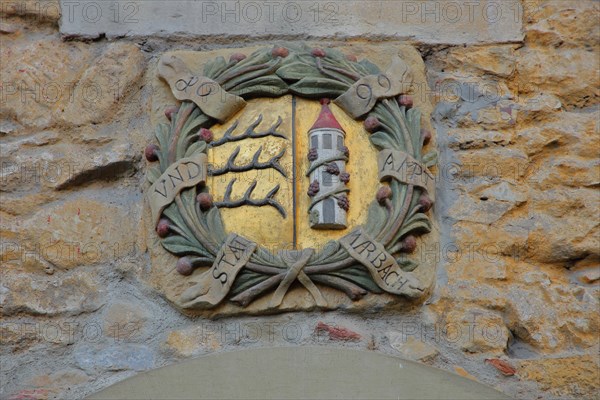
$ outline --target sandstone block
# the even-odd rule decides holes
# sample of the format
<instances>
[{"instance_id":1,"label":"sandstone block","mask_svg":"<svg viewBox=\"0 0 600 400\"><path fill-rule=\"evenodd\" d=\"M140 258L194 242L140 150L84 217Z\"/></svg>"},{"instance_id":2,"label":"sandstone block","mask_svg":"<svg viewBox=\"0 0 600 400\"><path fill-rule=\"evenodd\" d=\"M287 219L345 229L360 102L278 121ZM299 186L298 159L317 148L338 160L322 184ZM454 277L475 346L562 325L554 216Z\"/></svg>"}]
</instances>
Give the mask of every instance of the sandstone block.
<instances>
[{"instance_id":1,"label":"sandstone block","mask_svg":"<svg viewBox=\"0 0 600 400\"><path fill-rule=\"evenodd\" d=\"M76 272L62 276L38 276L9 270L2 273L2 292L1 301L3 314L9 316L20 312L35 315L55 316L60 315L76 315L95 311L103 305L101 291L92 275L88 273Z\"/></svg>"},{"instance_id":2,"label":"sandstone block","mask_svg":"<svg viewBox=\"0 0 600 400\"><path fill-rule=\"evenodd\" d=\"M137 83L145 69L145 60L139 48L133 44L123 43L114 43L109 46L102 55L95 59L91 66L85 71L75 86L73 93L73 101L68 104L61 115L62 120L73 125L83 125L100 123L108 119L110 120L116 104L130 93L138 91Z\"/></svg>"},{"instance_id":3,"label":"sandstone block","mask_svg":"<svg viewBox=\"0 0 600 400\"><path fill-rule=\"evenodd\" d=\"M417 339L411 336L403 340L403 335L397 332L390 332L388 335L391 346L400 353L401 357L410 360L425 362L431 361L439 354L439 350L434 346Z\"/></svg>"},{"instance_id":4,"label":"sandstone block","mask_svg":"<svg viewBox=\"0 0 600 400\"><path fill-rule=\"evenodd\" d=\"M67 35L94 37L104 34L108 37L135 36L233 36L239 35L257 37L280 35L308 35L312 37L337 38L353 38L375 36L398 38L409 38L428 43L462 43L509 42L522 40L520 11L521 5L496 3L485 1L468 5L456 3L450 6L443 3L436 3L432 6L419 2L406 2L398 1L374 4L354 0L334 3L320 3L286 2L269 5L246 0L229 4L224 3L172 1L168 3L150 5L142 1L134 1L129 8L122 10L123 17L114 19L114 10L107 4L89 1L74 4L61 0L62 9L61 32ZM83 13L90 8L94 10L92 19Z\"/></svg>"}]
</instances>

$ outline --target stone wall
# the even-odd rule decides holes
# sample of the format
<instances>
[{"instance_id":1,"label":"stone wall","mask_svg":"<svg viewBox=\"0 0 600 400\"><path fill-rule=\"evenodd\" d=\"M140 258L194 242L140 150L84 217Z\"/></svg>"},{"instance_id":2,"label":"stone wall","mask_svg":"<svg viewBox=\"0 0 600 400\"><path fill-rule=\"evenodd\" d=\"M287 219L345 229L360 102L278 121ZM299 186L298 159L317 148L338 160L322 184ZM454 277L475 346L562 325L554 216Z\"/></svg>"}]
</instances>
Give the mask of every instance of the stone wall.
<instances>
[{"instance_id":1,"label":"stone wall","mask_svg":"<svg viewBox=\"0 0 600 400\"><path fill-rule=\"evenodd\" d=\"M0 29L1 97L0 128L2 176L0 214L1 398L24 399L79 398L139 372L200 355L243 348L310 344L368 349L417 360L490 385L515 398L596 398L600 386L599 343L600 247L599 222L600 148L599 3L590 1L523 2L523 39L499 39L467 45L443 44L412 38L426 62L430 92L424 93L435 107L432 117L440 157L436 215L442 233L438 248L424 248L421 257L437 257L437 283L432 297L422 306L399 313L309 312L213 320L185 317L145 283L151 267L142 218L145 162L141 153L154 134L150 119L153 76L148 73L163 52L175 49L205 50L244 45L272 45L274 38L139 37L79 38L59 33L59 4L55 1L2 1ZM340 38L324 37L323 44L341 45Z\"/></svg>"}]
</instances>

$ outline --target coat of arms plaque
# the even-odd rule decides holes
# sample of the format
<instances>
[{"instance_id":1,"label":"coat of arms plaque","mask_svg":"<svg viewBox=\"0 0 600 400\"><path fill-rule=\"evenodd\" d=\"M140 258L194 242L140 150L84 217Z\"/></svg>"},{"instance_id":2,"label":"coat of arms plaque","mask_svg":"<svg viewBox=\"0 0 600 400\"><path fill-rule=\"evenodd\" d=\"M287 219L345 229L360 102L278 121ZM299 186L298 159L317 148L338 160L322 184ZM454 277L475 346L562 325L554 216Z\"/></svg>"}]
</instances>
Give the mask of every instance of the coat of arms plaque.
<instances>
[{"instance_id":1,"label":"coat of arms plaque","mask_svg":"<svg viewBox=\"0 0 600 400\"><path fill-rule=\"evenodd\" d=\"M413 48L388 54L388 63L382 67L366 58L361 59L338 49L286 45L244 51L222 51L212 56L207 53L178 51L164 54L157 64L157 76L163 89L154 106L165 112L157 120L155 138L144 151L149 164L147 193L152 230L151 241L152 267L156 285L182 310L209 315L345 308L350 310L402 304L424 298L433 282L435 260L423 260L418 251L430 238L437 240L431 209L435 198L435 175L430 170L436 163L436 154L430 147L431 131L421 126L430 124L418 105L430 108L428 101L415 101L415 86L425 84L420 58ZM421 64L411 67L417 57Z\"/></svg>"}]
</instances>

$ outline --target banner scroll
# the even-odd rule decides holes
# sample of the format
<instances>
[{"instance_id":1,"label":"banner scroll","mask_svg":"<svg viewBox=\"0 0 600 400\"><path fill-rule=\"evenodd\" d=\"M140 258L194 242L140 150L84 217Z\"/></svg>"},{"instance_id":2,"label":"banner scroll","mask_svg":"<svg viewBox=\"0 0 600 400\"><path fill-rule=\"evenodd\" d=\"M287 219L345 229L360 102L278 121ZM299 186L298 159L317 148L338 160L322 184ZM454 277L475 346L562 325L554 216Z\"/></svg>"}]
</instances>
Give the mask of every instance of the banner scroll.
<instances>
[{"instance_id":1,"label":"banner scroll","mask_svg":"<svg viewBox=\"0 0 600 400\"><path fill-rule=\"evenodd\" d=\"M206 181L207 173L207 155L204 153L197 153L190 157L181 159L168 167L165 171L154 183L147 192L153 220L155 224L159 221L161 214L165 207L172 203L178 193L185 188L191 187Z\"/></svg>"},{"instance_id":2,"label":"banner scroll","mask_svg":"<svg viewBox=\"0 0 600 400\"><path fill-rule=\"evenodd\" d=\"M192 73L183 62L182 60L173 55L168 55L161 57L158 68L159 74L169 85L175 97L179 100L191 100L207 115L218 120L219 122L223 122L247 105L243 98L229 93L222 88L218 83L208 78Z\"/></svg>"},{"instance_id":3,"label":"banner scroll","mask_svg":"<svg viewBox=\"0 0 600 400\"><path fill-rule=\"evenodd\" d=\"M376 284L382 289L387 292L412 297L419 297L423 292L424 288L422 284L412 273L403 271L392 256L387 252L382 244L376 241L371 238L359 228L339 240L341 244L351 256L362 264L368 269Z\"/></svg>"},{"instance_id":4,"label":"banner scroll","mask_svg":"<svg viewBox=\"0 0 600 400\"><path fill-rule=\"evenodd\" d=\"M405 152L386 149L379 152L378 159L378 168L380 182L390 178L394 178L400 182L414 185L425 189L432 201L435 201L435 177L424 165Z\"/></svg>"},{"instance_id":5,"label":"banner scroll","mask_svg":"<svg viewBox=\"0 0 600 400\"><path fill-rule=\"evenodd\" d=\"M257 245L253 242L242 237L236 234L230 234L220 249L212 266L209 270L203 273L198 279L198 283L184 291L181 296L181 300L185 307L201 308L210 308L215 306L221 302L227 295L238 273L246 264L250 259Z\"/></svg>"},{"instance_id":6,"label":"banner scroll","mask_svg":"<svg viewBox=\"0 0 600 400\"><path fill-rule=\"evenodd\" d=\"M409 68L400 57L396 56L392 60L391 64L385 72L377 75L370 75L362 77L356 82L343 94L334 100L334 103L340 107L354 118L358 118L368 113L375 105L379 99L393 97L403 93L407 93L411 87L413 79Z\"/></svg>"}]
</instances>

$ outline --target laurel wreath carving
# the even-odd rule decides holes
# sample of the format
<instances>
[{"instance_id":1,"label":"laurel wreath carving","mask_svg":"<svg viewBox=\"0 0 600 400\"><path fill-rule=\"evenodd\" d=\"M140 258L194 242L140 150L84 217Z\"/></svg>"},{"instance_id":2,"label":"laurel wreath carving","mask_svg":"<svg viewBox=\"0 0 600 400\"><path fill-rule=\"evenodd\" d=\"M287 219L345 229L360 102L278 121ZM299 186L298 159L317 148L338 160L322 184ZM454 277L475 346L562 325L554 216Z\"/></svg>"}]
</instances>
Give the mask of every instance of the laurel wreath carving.
<instances>
[{"instance_id":1,"label":"laurel wreath carving","mask_svg":"<svg viewBox=\"0 0 600 400\"><path fill-rule=\"evenodd\" d=\"M316 57L309 47L260 49L244 59L227 61L220 56L205 65L203 75L216 81L227 91L247 99L262 97L278 97L291 93L308 99L335 98L346 92L360 77L380 73L380 68L367 60L353 61L336 49L327 49ZM200 186L183 190L163 212L162 218L169 220L170 234L159 241L165 250L186 260L194 267L211 266L227 235L217 202L204 211L196 198L199 193L208 193L208 186ZM425 206L421 200L422 188L392 180L386 197L379 195L370 205L364 231L385 246L386 250L395 257L402 268L408 272L419 266L403 255L407 236L431 232L432 227ZM229 132L222 138L210 144L200 138L197 132L202 128L209 128L217 122L206 115L192 102L184 101L172 115L170 123L161 123L155 130L157 163L148 170L147 178L150 184L154 183L169 166L178 160L228 141L269 136L280 137L276 134L277 124L267 132L258 134L254 131L258 123L237 139ZM378 150L391 149L404 151L428 167L436 163L435 151L422 155L423 141L420 126L420 111L415 108L406 109L393 97L378 101L367 117L377 119L377 128L370 136L370 141ZM338 241L330 241L318 252L314 252L302 271L314 282L343 291L349 298L356 300L369 293L381 293L382 289L375 283L366 268L353 259ZM228 300L244 306L273 289L283 280L288 268L280 256L258 246L250 260L237 276L228 295ZM275 188L270 199L277 193Z\"/></svg>"}]
</instances>

